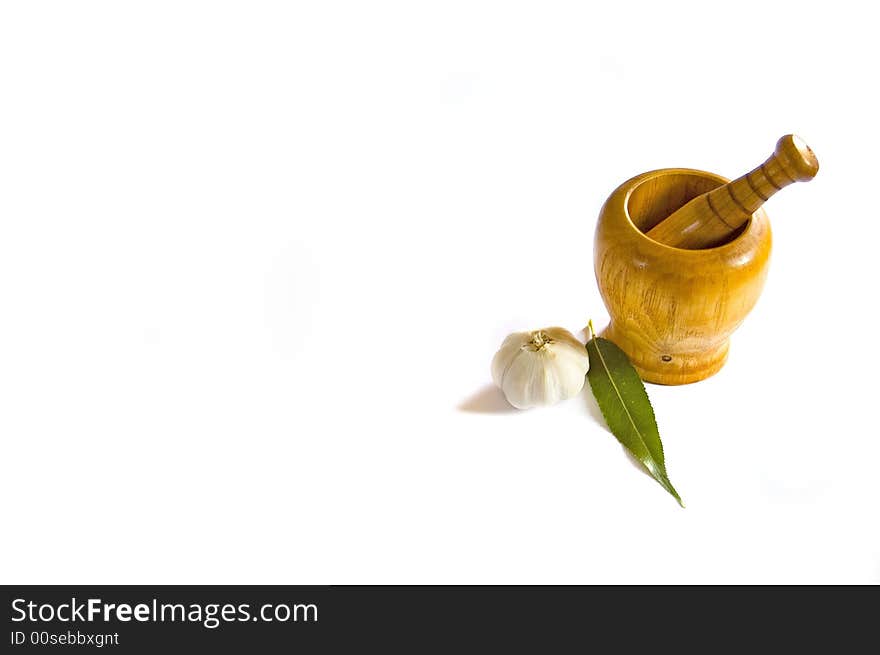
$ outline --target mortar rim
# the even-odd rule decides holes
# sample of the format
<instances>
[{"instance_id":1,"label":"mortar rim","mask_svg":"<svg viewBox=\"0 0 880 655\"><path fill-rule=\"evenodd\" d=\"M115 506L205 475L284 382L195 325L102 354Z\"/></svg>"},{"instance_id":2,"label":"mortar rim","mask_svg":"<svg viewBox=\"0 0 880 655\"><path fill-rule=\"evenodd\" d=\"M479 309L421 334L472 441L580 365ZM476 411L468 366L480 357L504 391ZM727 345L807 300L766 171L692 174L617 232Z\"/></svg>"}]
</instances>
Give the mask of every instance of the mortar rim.
<instances>
[{"instance_id":1,"label":"mortar rim","mask_svg":"<svg viewBox=\"0 0 880 655\"><path fill-rule=\"evenodd\" d=\"M623 213L627 224L637 235L653 245L678 253L724 253L726 249L732 249L753 232L756 226L755 216L764 213L762 206L753 213L742 230L734 239L720 245L709 248L688 249L668 245L651 238L634 223L630 215L629 208L631 194L643 184L662 175L681 174L711 179L718 182L717 187L727 183L731 180L718 174L698 169L684 168L662 168L645 172L632 178L621 186L626 186L626 191L622 200Z\"/></svg>"}]
</instances>

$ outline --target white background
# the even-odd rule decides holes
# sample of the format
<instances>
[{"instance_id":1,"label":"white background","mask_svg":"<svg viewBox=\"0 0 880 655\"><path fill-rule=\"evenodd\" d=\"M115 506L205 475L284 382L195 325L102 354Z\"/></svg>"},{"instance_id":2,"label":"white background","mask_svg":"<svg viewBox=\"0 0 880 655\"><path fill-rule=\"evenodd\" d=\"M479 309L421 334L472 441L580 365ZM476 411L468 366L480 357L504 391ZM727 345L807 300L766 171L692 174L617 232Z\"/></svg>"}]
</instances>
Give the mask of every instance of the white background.
<instances>
[{"instance_id":1,"label":"white background","mask_svg":"<svg viewBox=\"0 0 880 655\"><path fill-rule=\"evenodd\" d=\"M877 69L880 53L869 3L499 3L446 1L385 3L108 2L4 3L0 14L0 580L7 583L867 583L880 581L880 432L876 415L877 328ZM771 272L762 300L734 338L729 363L714 379L686 387L648 386L665 444L669 474L688 506L683 510L631 461L603 425L589 393L549 410L509 411L490 385L489 360L507 332L558 324L574 330L608 321L591 270L593 229L600 206L617 184L640 172L669 165L701 168L736 177L764 159L784 133L798 132L815 150L823 167L815 181L784 190L766 205L776 234Z\"/></svg>"}]
</instances>

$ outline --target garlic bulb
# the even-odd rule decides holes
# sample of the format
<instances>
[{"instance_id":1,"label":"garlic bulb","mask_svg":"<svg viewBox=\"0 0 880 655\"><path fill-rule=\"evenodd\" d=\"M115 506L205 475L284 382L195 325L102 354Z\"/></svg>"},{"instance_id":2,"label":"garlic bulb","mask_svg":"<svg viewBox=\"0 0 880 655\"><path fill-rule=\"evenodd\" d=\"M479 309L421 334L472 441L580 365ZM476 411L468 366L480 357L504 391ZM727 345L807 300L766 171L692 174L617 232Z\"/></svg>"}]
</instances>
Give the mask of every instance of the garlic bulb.
<instances>
[{"instance_id":1,"label":"garlic bulb","mask_svg":"<svg viewBox=\"0 0 880 655\"><path fill-rule=\"evenodd\" d=\"M550 327L528 332L519 332L509 335L504 341L492 361L492 374L495 384L500 387L510 404L520 409L552 404L571 397L580 392L585 382L585 376L589 368L589 358L584 345L565 329L558 327Z\"/></svg>"}]
</instances>

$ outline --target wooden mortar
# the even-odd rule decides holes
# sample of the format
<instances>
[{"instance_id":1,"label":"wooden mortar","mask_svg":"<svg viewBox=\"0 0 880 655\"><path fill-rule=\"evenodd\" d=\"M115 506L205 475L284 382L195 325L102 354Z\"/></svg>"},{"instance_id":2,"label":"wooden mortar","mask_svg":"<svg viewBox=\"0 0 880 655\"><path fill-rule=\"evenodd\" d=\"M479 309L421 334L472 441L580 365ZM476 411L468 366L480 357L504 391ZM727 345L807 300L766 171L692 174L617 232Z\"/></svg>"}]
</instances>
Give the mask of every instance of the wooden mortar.
<instances>
[{"instance_id":1,"label":"wooden mortar","mask_svg":"<svg viewBox=\"0 0 880 655\"><path fill-rule=\"evenodd\" d=\"M594 263L597 282L612 321L602 334L626 352L644 381L675 385L700 381L718 372L727 359L729 338L758 300L766 277L772 240L768 218L760 207L729 242L709 249L684 249L668 246L649 238L645 233L692 199L730 181L724 177L699 170L672 168L643 173L625 182L611 194L600 212L594 243Z\"/></svg>"}]
</instances>

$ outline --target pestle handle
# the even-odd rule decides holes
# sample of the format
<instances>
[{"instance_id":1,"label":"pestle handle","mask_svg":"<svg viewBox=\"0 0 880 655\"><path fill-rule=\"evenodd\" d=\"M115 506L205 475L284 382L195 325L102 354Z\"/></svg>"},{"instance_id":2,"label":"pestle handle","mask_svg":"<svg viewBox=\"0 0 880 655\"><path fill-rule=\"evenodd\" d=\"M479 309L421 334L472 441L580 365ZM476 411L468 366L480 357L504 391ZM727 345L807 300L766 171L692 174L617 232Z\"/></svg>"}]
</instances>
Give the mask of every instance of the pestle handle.
<instances>
[{"instance_id":1,"label":"pestle handle","mask_svg":"<svg viewBox=\"0 0 880 655\"><path fill-rule=\"evenodd\" d=\"M745 175L726 184L694 198L649 230L646 234L656 241L675 247L693 249L713 247L729 239L751 216L762 204L778 191L792 183L811 180L818 171L819 166L816 156L806 143L794 134L780 138L772 155L756 168Z\"/></svg>"}]
</instances>

